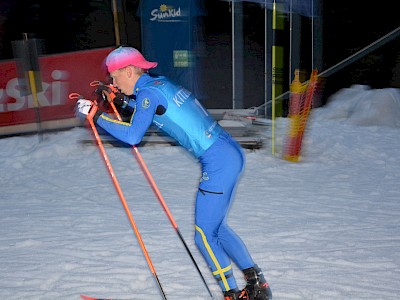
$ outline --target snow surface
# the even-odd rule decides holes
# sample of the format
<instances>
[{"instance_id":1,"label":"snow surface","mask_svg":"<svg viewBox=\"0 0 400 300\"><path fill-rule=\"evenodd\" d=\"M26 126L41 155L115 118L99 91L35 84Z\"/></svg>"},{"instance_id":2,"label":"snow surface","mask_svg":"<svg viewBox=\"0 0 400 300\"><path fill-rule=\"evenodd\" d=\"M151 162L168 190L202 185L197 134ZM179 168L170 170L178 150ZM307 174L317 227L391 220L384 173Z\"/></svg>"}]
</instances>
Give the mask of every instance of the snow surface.
<instances>
[{"instance_id":1,"label":"snow surface","mask_svg":"<svg viewBox=\"0 0 400 300\"><path fill-rule=\"evenodd\" d=\"M400 295L400 139L400 91L395 89L372 90L364 86L354 86L335 93L327 105L312 111L304 139L301 161L296 163L286 161L272 154L269 146L256 150L247 150L247 166L230 214L230 223L245 241L256 262L265 272L275 299L397 299ZM1 184L0 219L0 299L79 299L80 294L122 299L162 299L154 277L150 271L97 147L82 144L81 140L92 138L87 128L75 128L67 131L45 134L42 142L35 136L20 136L0 139ZM159 279L168 299L211 299L187 252L136 163L130 148L105 147ZM139 149L163 196L215 299L222 299L222 294L193 242L194 226L194 202L200 170L196 161L179 147L163 145L148 145ZM240 272L234 267L239 286L245 285Z\"/></svg>"}]
</instances>

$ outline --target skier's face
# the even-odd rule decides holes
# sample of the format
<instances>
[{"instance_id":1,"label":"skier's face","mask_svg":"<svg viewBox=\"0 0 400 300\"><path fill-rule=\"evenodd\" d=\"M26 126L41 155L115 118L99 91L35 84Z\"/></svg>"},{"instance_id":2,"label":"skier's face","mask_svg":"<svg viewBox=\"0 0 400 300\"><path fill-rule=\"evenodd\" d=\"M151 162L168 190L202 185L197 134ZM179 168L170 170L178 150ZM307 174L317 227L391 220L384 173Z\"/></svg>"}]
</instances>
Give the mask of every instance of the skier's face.
<instances>
[{"instance_id":1,"label":"skier's face","mask_svg":"<svg viewBox=\"0 0 400 300\"><path fill-rule=\"evenodd\" d=\"M110 75L112 79L112 84L117 88L123 93L126 95L132 95L134 90L135 85L138 79L142 73L138 72L137 68L132 66L128 66L114 71L110 73Z\"/></svg>"}]
</instances>

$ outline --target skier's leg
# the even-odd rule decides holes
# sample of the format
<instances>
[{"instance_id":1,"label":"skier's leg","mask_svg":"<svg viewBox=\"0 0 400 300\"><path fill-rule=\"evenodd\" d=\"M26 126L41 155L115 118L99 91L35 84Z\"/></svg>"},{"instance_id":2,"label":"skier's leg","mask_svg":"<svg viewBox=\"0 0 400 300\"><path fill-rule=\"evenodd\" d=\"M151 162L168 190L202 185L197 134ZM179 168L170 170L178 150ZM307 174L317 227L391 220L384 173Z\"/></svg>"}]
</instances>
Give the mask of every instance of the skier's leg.
<instances>
[{"instance_id":1,"label":"skier's leg","mask_svg":"<svg viewBox=\"0 0 400 300\"><path fill-rule=\"evenodd\" d=\"M226 223L226 217L233 198L235 187L243 169L245 157L243 151L237 143L231 143L231 139L227 138L219 141L208 150L206 155L201 159L203 175L200 183L196 201L196 209L195 213L196 219L196 228L195 239L196 243L209 265L215 277L218 281L223 291L227 291L237 287L236 282L233 276L230 257L241 268L248 268L254 265L254 264L242 240L230 229Z\"/></svg>"}]
</instances>

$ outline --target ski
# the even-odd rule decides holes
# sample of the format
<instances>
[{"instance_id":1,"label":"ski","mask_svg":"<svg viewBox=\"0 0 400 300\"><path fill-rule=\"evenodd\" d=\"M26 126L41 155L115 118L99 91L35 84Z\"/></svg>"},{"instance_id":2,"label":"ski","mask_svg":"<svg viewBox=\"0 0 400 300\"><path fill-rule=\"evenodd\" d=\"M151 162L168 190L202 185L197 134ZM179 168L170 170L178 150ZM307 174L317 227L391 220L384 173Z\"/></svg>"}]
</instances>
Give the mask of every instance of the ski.
<instances>
[{"instance_id":1,"label":"ski","mask_svg":"<svg viewBox=\"0 0 400 300\"><path fill-rule=\"evenodd\" d=\"M114 300L110 298L98 298L92 297L85 295L80 295L81 300L82 299L89 300Z\"/></svg>"},{"instance_id":2,"label":"ski","mask_svg":"<svg viewBox=\"0 0 400 300\"><path fill-rule=\"evenodd\" d=\"M86 300L132 300L130 299L124 299L108 298L98 298L85 295L80 295L80 298Z\"/></svg>"}]
</instances>

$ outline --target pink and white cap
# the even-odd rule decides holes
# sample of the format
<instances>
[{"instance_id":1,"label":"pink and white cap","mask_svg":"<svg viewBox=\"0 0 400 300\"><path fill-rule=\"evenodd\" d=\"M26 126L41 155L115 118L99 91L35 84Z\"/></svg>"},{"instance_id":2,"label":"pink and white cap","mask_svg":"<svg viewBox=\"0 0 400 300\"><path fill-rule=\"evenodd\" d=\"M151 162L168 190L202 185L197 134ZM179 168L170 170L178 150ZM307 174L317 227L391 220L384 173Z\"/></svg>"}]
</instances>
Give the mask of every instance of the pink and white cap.
<instances>
[{"instance_id":1,"label":"pink and white cap","mask_svg":"<svg viewBox=\"0 0 400 300\"><path fill-rule=\"evenodd\" d=\"M109 73L114 71L125 67L130 65L144 69L149 69L154 68L159 64L156 62L151 62L147 61L141 53L136 49L132 47L125 47L121 46L109 53L106 59L106 65Z\"/></svg>"}]
</instances>

